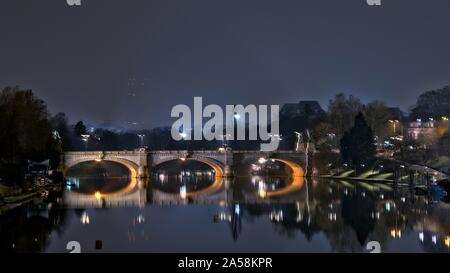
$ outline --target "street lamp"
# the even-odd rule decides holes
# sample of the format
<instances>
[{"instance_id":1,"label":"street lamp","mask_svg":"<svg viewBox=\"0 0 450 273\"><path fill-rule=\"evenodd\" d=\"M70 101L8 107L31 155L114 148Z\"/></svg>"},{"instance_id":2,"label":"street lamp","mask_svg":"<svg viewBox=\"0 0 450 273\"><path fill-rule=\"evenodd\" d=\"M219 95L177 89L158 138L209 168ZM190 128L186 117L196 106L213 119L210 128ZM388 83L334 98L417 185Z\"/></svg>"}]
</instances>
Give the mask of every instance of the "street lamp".
<instances>
[{"instance_id":1,"label":"street lamp","mask_svg":"<svg viewBox=\"0 0 450 273\"><path fill-rule=\"evenodd\" d=\"M449 118L445 116L443 116L442 119L444 121L449 121Z\"/></svg>"},{"instance_id":2,"label":"street lamp","mask_svg":"<svg viewBox=\"0 0 450 273\"><path fill-rule=\"evenodd\" d=\"M394 138L396 135L396 124L400 122L397 120L389 120L390 123L393 124Z\"/></svg>"},{"instance_id":3,"label":"street lamp","mask_svg":"<svg viewBox=\"0 0 450 273\"><path fill-rule=\"evenodd\" d=\"M299 151L300 143L302 140L302 134L296 131L293 132L295 133L297 138L296 147L295 151L297 152Z\"/></svg>"},{"instance_id":4,"label":"street lamp","mask_svg":"<svg viewBox=\"0 0 450 273\"><path fill-rule=\"evenodd\" d=\"M87 152L88 146L88 142L90 135L88 134L82 134L81 136L83 141L85 142L85 149Z\"/></svg>"},{"instance_id":5,"label":"street lamp","mask_svg":"<svg viewBox=\"0 0 450 273\"><path fill-rule=\"evenodd\" d=\"M138 134L137 136L139 137L140 141L140 146L143 147L143 142L145 135L146 134Z\"/></svg>"}]
</instances>

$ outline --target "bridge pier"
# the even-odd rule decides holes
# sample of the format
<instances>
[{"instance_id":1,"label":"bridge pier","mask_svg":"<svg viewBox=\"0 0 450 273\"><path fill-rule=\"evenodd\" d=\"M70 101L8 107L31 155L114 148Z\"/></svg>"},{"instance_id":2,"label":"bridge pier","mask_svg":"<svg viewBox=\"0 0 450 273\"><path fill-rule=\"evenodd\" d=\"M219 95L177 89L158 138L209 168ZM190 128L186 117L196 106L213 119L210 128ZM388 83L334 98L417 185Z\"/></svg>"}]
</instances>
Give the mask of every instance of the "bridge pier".
<instances>
[{"instance_id":1,"label":"bridge pier","mask_svg":"<svg viewBox=\"0 0 450 273\"><path fill-rule=\"evenodd\" d=\"M224 171L223 176L226 177L232 177L234 175L232 170L231 166L228 165L224 167Z\"/></svg>"},{"instance_id":2,"label":"bridge pier","mask_svg":"<svg viewBox=\"0 0 450 273\"><path fill-rule=\"evenodd\" d=\"M147 166L140 166L138 169L138 178L145 178L149 177L149 172Z\"/></svg>"}]
</instances>

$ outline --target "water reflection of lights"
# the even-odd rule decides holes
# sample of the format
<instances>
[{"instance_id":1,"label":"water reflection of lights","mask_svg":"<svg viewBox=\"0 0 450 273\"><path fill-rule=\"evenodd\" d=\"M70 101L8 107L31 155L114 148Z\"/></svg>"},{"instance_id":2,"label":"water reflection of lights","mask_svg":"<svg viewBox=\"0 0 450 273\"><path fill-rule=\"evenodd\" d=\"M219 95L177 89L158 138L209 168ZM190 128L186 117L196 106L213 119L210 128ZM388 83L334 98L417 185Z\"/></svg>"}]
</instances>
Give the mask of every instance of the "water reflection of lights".
<instances>
[{"instance_id":1,"label":"water reflection of lights","mask_svg":"<svg viewBox=\"0 0 450 273\"><path fill-rule=\"evenodd\" d=\"M235 207L235 214L238 215L240 214L240 208L239 204L236 204Z\"/></svg>"},{"instance_id":2,"label":"water reflection of lights","mask_svg":"<svg viewBox=\"0 0 450 273\"><path fill-rule=\"evenodd\" d=\"M231 215L228 214L224 212L220 212L219 216L219 220L222 221L226 221L231 222Z\"/></svg>"},{"instance_id":3,"label":"water reflection of lights","mask_svg":"<svg viewBox=\"0 0 450 273\"><path fill-rule=\"evenodd\" d=\"M183 200L184 199L187 197L187 189L185 185L184 185L180 187L180 196Z\"/></svg>"},{"instance_id":4,"label":"water reflection of lights","mask_svg":"<svg viewBox=\"0 0 450 273\"><path fill-rule=\"evenodd\" d=\"M437 237L438 236L434 235L432 237L432 242L435 244L437 244Z\"/></svg>"},{"instance_id":5,"label":"water reflection of lights","mask_svg":"<svg viewBox=\"0 0 450 273\"><path fill-rule=\"evenodd\" d=\"M267 187L265 183L261 181L259 181L258 186L258 195L263 198L267 196L267 191L266 189Z\"/></svg>"},{"instance_id":6,"label":"water reflection of lights","mask_svg":"<svg viewBox=\"0 0 450 273\"><path fill-rule=\"evenodd\" d=\"M134 227L136 224L140 224L145 223L145 216L141 214L137 215L139 216L133 217L132 224Z\"/></svg>"},{"instance_id":7,"label":"water reflection of lights","mask_svg":"<svg viewBox=\"0 0 450 273\"><path fill-rule=\"evenodd\" d=\"M88 224L90 223L90 219L89 216L86 211L84 211L81 216L81 219L80 220L83 225Z\"/></svg>"},{"instance_id":8,"label":"water reflection of lights","mask_svg":"<svg viewBox=\"0 0 450 273\"><path fill-rule=\"evenodd\" d=\"M77 189L79 188L79 179L75 177L68 177L66 181L66 188L69 192L72 188Z\"/></svg>"},{"instance_id":9,"label":"water reflection of lights","mask_svg":"<svg viewBox=\"0 0 450 273\"><path fill-rule=\"evenodd\" d=\"M331 221L336 221L337 217L337 214L335 213L329 213L328 215L328 219Z\"/></svg>"},{"instance_id":10,"label":"water reflection of lights","mask_svg":"<svg viewBox=\"0 0 450 273\"><path fill-rule=\"evenodd\" d=\"M140 224L145 222L145 217L141 214L139 214L137 218L137 222Z\"/></svg>"},{"instance_id":11,"label":"water reflection of lights","mask_svg":"<svg viewBox=\"0 0 450 273\"><path fill-rule=\"evenodd\" d=\"M158 177L160 182L162 183L166 183L168 179L168 178L167 174L160 173Z\"/></svg>"},{"instance_id":12,"label":"water reflection of lights","mask_svg":"<svg viewBox=\"0 0 450 273\"><path fill-rule=\"evenodd\" d=\"M385 209L389 212L391 208L391 206L389 202L388 201L385 205Z\"/></svg>"},{"instance_id":13,"label":"water reflection of lights","mask_svg":"<svg viewBox=\"0 0 450 273\"><path fill-rule=\"evenodd\" d=\"M425 233L421 232L419 234L419 239L422 243L424 240L424 234Z\"/></svg>"},{"instance_id":14,"label":"water reflection of lights","mask_svg":"<svg viewBox=\"0 0 450 273\"><path fill-rule=\"evenodd\" d=\"M396 238L401 238L402 234L400 229L392 229L390 232L391 237Z\"/></svg>"},{"instance_id":15,"label":"water reflection of lights","mask_svg":"<svg viewBox=\"0 0 450 273\"><path fill-rule=\"evenodd\" d=\"M279 211L274 211L270 212L270 220L272 221L279 222L283 220L283 211L281 210Z\"/></svg>"},{"instance_id":16,"label":"water reflection of lights","mask_svg":"<svg viewBox=\"0 0 450 273\"><path fill-rule=\"evenodd\" d=\"M260 171L261 170L261 166L255 165L257 164L252 164L251 166L253 171Z\"/></svg>"},{"instance_id":17,"label":"water reflection of lights","mask_svg":"<svg viewBox=\"0 0 450 273\"><path fill-rule=\"evenodd\" d=\"M377 212L372 212L371 214L371 218L374 219L376 218L377 220L380 219L380 214L377 210Z\"/></svg>"}]
</instances>

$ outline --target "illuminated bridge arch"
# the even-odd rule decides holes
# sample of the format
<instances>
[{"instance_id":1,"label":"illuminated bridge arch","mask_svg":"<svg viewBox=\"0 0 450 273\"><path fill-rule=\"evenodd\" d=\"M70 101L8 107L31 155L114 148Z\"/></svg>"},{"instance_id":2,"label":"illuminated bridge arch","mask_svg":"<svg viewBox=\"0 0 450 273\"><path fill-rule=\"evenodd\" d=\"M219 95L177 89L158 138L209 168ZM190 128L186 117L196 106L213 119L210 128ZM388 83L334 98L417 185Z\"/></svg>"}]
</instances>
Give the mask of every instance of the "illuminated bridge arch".
<instances>
[{"instance_id":1,"label":"illuminated bridge arch","mask_svg":"<svg viewBox=\"0 0 450 273\"><path fill-rule=\"evenodd\" d=\"M235 163L247 164L258 161L260 158L264 158L268 160L272 160L283 163L285 165L292 171L291 176L292 182L287 186L278 190L264 193L264 197L274 197L279 196L290 193L297 190L301 188L304 182L305 171L303 167L305 158L303 154L295 152L288 151L268 153L269 152L247 151L235 151Z\"/></svg>"},{"instance_id":2,"label":"illuminated bridge arch","mask_svg":"<svg viewBox=\"0 0 450 273\"><path fill-rule=\"evenodd\" d=\"M197 151L192 153L185 151L155 151L151 153L151 164L152 168L156 167L163 163L176 160L180 160L184 161L188 160L200 162L205 164L212 168L215 172L215 176L223 177L226 171L226 156L223 154L216 151Z\"/></svg>"},{"instance_id":3,"label":"illuminated bridge arch","mask_svg":"<svg viewBox=\"0 0 450 273\"><path fill-rule=\"evenodd\" d=\"M97 161L109 161L118 163L126 167L130 172L132 178L142 177L146 176L146 171L147 157L145 152L137 151L111 152L94 151L90 152L69 152L65 153L63 160L63 169L66 171L72 167L76 165L84 162Z\"/></svg>"}]
</instances>

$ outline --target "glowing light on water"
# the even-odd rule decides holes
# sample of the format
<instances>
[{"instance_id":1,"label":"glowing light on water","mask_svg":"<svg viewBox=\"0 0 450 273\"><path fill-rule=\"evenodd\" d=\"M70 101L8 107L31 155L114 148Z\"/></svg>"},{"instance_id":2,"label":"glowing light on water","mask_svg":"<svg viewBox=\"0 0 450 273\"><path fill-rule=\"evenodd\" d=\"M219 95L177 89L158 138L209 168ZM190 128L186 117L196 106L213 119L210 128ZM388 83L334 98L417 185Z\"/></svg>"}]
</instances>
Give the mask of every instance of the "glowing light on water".
<instances>
[{"instance_id":1,"label":"glowing light on water","mask_svg":"<svg viewBox=\"0 0 450 273\"><path fill-rule=\"evenodd\" d=\"M422 243L424 240L424 234L425 233L421 232L419 234L419 239Z\"/></svg>"},{"instance_id":2,"label":"glowing light on water","mask_svg":"<svg viewBox=\"0 0 450 273\"><path fill-rule=\"evenodd\" d=\"M260 181L259 180L258 187L258 195L263 198L267 196L266 184L264 182Z\"/></svg>"},{"instance_id":3,"label":"glowing light on water","mask_svg":"<svg viewBox=\"0 0 450 273\"><path fill-rule=\"evenodd\" d=\"M270 219L273 221L279 222L283 220L283 212L281 209L280 211L276 212L278 211L272 211L270 214Z\"/></svg>"},{"instance_id":4,"label":"glowing light on water","mask_svg":"<svg viewBox=\"0 0 450 273\"><path fill-rule=\"evenodd\" d=\"M167 179L167 175L165 174L159 174L159 180L163 183L165 183Z\"/></svg>"},{"instance_id":5,"label":"glowing light on water","mask_svg":"<svg viewBox=\"0 0 450 273\"><path fill-rule=\"evenodd\" d=\"M91 223L90 222L89 216L86 211L84 211L81 216L81 219L80 220L83 225Z\"/></svg>"},{"instance_id":6,"label":"glowing light on water","mask_svg":"<svg viewBox=\"0 0 450 273\"><path fill-rule=\"evenodd\" d=\"M240 208L239 204L236 204L235 209L235 214L239 215L240 213Z\"/></svg>"},{"instance_id":7,"label":"glowing light on water","mask_svg":"<svg viewBox=\"0 0 450 273\"><path fill-rule=\"evenodd\" d=\"M187 190L185 185L184 185L180 187L180 196L183 200L184 199L187 197Z\"/></svg>"}]
</instances>

